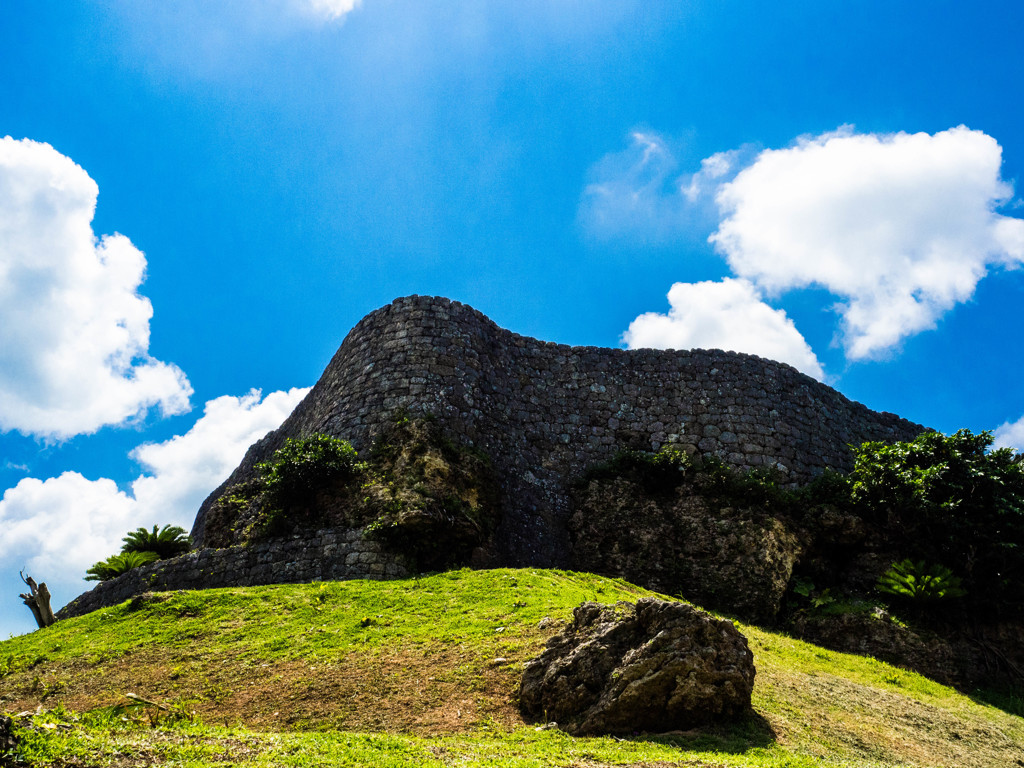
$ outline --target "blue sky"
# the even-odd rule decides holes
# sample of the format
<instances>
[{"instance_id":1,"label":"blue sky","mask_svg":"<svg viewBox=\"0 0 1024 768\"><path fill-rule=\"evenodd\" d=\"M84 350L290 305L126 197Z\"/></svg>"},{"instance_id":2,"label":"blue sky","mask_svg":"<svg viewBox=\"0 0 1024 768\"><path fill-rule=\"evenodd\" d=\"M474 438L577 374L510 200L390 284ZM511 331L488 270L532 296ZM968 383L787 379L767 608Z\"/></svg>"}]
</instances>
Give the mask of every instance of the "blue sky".
<instances>
[{"instance_id":1,"label":"blue sky","mask_svg":"<svg viewBox=\"0 0 1024 768\"><path fill-rule=\"evenodd\" d=\"M945 431L995 429L1002 443L1024 448L1018 309L1024 296L1024 208L1019 195L1024 164L1022 6L1012 3L540 1L264 0L165 3L8 0L0 25L0 170L0 636L32 630L32 617L17 597L19 569L49 583L58 606L85 589L84 567L116 551L126 531L156 523L190 524L199 501L233 468L247 445L286 416L357 320L399 295L439 294L470 304L513 331L567 344L732 348L785 360L862 402Z\"/></svg>"}]
</instances>

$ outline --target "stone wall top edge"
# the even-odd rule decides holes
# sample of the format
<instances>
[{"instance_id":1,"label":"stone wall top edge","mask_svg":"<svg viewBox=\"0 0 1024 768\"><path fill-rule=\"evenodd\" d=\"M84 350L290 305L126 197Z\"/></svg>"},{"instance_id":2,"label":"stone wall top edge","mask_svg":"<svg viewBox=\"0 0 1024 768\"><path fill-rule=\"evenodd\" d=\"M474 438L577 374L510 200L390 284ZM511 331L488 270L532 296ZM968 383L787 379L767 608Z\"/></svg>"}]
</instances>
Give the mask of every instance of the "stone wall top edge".
<instances>
[{"instance_id":1,"label":"stone wall top edge","mask_svg":"<svg viewBox=\"0 0 1024 768\"><path fill-rule=\"evenodd\" d=\"M536 349L550 354L580 356L597 354L612 359L618 358L624 361L653 357L665 359L703 359L709 362L719 359L741 365L767 365L792 378L794 384L808 387L811 391L827 392L857 410L863 409L885 419L893 419L909 424L913 424L901 416L885 411L876 411L856 401L850 399L834 388L804 373L788 363L753 354L712 348L668 349L642 348L635 349L595 346L576 346L546 341L514 332L500 326L480 311L459 301L440 296L413 294L397 298L388 304L370 312L359 322L350 335L362 328L396 321L400 313L416 310L449 310L485 326L491 334L516 346L532 346ZM446 322L456 326L462 324L459 317L449 316Z\"/></svg>"},{"instance_id":2,"label":"stone wall top edge","mask_svg":"<svg viewBox=\"0 0 1024 768\"><path fill-rule=\"evenodd\" d=\"M625 357L654 355L664 357L687 357L695 355L730 358L735 360L767 363L790 372L816 385L829 386L800 371L790 364L754 354L714 348L705 348L663 349L646 347L631 349L590 345L572 345L540 339L512 331L499 325L483 313L469 305L446 297L412 294L398 298L366 314L353 330L382 322L395 322L394 313L419 309L450 309L465 314L486 325L496 334L562 354L578 354L596 353ZM459 318L449 318L453 325L459 325Z\"/></svg>"}]
</instances>

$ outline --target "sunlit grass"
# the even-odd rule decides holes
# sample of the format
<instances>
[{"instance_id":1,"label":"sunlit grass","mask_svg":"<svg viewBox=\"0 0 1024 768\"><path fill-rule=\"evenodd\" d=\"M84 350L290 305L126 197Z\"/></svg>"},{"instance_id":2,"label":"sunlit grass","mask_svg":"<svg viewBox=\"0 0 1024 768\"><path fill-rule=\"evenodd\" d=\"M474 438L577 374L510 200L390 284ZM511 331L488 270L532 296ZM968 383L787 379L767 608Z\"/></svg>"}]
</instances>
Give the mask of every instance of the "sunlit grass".
<instances>
[{"instance_id":1,"label":"sunlit grass","mask_svg":"<svg viewBox=\"0 0 1024 768\"><path fill-rule=\"evenodd\" d=\"M1012 766L1024 758L1024 721L918 675L869 658L834 652L753 626L740 625L754 653L757 670L751 717L716 729L630 739L577 739L521 722L514 702L520 671L581 602L631 600L651 593L619 580L584 574L536 569L452 572L393 582L352 581L169 593L103 610L0 643L0 710L45 709L22 744L39 764L59 764L58 757L89 765L408 765L583 766L659 764L772 766L867 765ZM127 721L103 716L100 708L123 703L129 691L168 705L177 717L199 713L195 720L133 715Z\"/></svg>"}]
</instances>

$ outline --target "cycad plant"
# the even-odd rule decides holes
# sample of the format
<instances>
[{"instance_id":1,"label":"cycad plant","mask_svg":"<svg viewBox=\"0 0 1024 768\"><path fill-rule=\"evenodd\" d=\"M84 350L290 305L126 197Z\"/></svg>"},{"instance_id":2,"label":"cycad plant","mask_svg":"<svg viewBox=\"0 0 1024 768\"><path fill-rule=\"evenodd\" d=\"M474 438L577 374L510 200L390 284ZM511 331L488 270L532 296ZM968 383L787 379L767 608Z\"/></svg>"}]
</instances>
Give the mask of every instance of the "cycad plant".
<instances>
[{"instance_id":1,"label":"cycad plant","mask_svg":"<svg viewBox=\"0 0 1024 768\"><path fill-rule=\"evenodd\" d=\"M131 551L112 555L104 561L98 562L88 569L85 580L92 581L106 581L114 578L134 568L154 562L159 559L158 555L151 551Z\"/></svg>"},{"instance_id":2,"label":"cycad plant","mask_svg":"<svg viewBox=\"0 0 1024 768\"><path fill-rule=\"evenodd\" d=\"M151 531L141 527L134 531L127 534L123 539L122 553L135 552L154 552L160 560L167 559L187 552L190 547L190 541L184 529L178 526L165 525L160 530L155 524Z\"/></svg>"},{"instance_id":3,"label":"cycad plant","mask_svg":"<svg viewBox=\"0 0 1024 768\"><path fill-rule=\"evenodd\" d=\"M184 529L178 526L165 525L161 529L154 525L151 531L141 527L123 537L123 544L121 552L95 564L87 570L86 580L105 581L116 577L136 567L182 554L189 550L191 543Z\"/></svg>"},{"instance_id":4,"label":"cycad plant","mask_svg":"<svg viewBox=\"0 0 1024 768\"><path fill-rule=\"evenodd\" d=\"M896 596L908 598L916 602L929 602L966 596L966 592L961 586L961 579L954 575L950 569L938 564L927 565L923 560L917 562L908 559L893 564L879 579L877 586L880 591Z\"/></svg>"}]
</instances>

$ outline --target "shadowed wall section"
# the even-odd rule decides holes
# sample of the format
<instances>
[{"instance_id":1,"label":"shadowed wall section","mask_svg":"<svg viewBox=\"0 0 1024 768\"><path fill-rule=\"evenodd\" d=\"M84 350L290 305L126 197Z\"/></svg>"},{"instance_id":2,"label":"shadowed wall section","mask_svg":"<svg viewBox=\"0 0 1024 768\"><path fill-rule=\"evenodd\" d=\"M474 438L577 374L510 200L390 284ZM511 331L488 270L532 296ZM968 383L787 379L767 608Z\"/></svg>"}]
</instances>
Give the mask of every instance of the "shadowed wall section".
<instances>
[{"instance_id":1,"label":"shadowed wall section","mask_svg":"<svg viewBox=\"0 0 1024 768\"><path fill-rule=\"evenodd\" d=\"M500 328L473 308L442 298L409 296L370 313L351 330L315 387L281 426L249 449L241 465L201 506L192 533L197 548L203 545L205 516L213 501L230 486L253 476L255 463L269 459L287 438L322 432L348 440L363 450L400 408L434 415L449 432L486 452L493 460L502 485L502 519L491 548L477 557L477 565L564 566L568 563L568 483L590 465L608 459L623 446L651 450L671 442L718 456L736 468L777 467L794 482L806 481L827 466L846 471L853 465L848 445L870 440L909 440L925 428L888 413L874 412L789 366L750 355L712 350L629 350L561 345L521 336Z\"/></svg>"}]
</instances>

